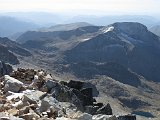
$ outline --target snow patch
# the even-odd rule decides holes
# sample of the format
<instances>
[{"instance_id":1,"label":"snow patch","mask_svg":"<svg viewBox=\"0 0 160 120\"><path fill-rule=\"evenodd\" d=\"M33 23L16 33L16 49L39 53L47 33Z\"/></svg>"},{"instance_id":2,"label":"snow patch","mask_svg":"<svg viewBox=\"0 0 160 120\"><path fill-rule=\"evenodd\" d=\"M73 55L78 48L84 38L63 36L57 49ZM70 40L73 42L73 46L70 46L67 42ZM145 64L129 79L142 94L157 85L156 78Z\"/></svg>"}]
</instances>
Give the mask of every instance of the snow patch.
<instances>
[{"instance_id":1,"label":"snow patch","mask_svg":"<svg viewBox=\"0 0 160 120\"><path fill-rule=\"evenodd\" d=\"M8 101L9 100L10 100L18 98L22 99L22 98L24 95L25 94L35 91L33 90L26 90L21 93L16 93L9 91L8 92L8 93L12 94L6 97Z\"/></svg>"},{"instance_id":2,"label":"snow patch","mask_svg":"<svg viewBox=\"0 0 160 120\"><path fill-rule=\"evenodd\" d=\"M90 38L86 38L84 39L79 40L82 42L90 40Z\"/></svg>"},{"instance_id":3,"label":"snow patch","mask_svg":"<svg viewBox=\"0 0 160 120\"><path fill-rule=\"evenodd\" d=\"M13 107L17 107L18 105L23 104L23 101L21 100L17 102L16 102L13 104L12 105Z\"/></svg>"},{"instance_id":4,"label":"snow patch","mask_svg":"<svg viewBox=\"0 0 160 120\"><path fill-rule=\"evenodd\" d=\"M6 97L8 101L9 100L16 99L16 98L20 98L21 99L23 97L24 93L14 93L9 91L10 94L11 92L11 95Z\"/></svg>"},{"instance_id":5,"label":"snow patch","mask_svg":"<svg viewBox=\"0 0 160 120\"><path fill-rule=\"evenodd\" d=\"M114 29L114 27L112 26L110 27L108 27L103 30L103 33L107 33L107 32L115 30Z\"/></svg>"}]
</instances>

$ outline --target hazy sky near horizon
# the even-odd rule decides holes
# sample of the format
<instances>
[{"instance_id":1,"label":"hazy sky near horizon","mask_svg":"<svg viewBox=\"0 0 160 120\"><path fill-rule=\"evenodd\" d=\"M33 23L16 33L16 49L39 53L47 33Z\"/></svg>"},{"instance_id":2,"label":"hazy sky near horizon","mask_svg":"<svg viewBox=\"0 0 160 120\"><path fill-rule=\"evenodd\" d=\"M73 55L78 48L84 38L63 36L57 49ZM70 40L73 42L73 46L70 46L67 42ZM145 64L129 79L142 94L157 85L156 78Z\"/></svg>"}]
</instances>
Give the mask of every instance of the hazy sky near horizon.
<instances>
[{"instance_id":1,"label":"hazy sky near horizon","mask_svg":"<svg viewBox=\"0 0 160 120\"><path fill-rule=\"evenodd\" d=\"M159 6L160 8L160 0L0 0L0 12L10 12L33 11L58 12L67 13L86 14L111 14L140 14L151 15L155 14L155 15L160 13Z\"/></svg>"}]
</instances>

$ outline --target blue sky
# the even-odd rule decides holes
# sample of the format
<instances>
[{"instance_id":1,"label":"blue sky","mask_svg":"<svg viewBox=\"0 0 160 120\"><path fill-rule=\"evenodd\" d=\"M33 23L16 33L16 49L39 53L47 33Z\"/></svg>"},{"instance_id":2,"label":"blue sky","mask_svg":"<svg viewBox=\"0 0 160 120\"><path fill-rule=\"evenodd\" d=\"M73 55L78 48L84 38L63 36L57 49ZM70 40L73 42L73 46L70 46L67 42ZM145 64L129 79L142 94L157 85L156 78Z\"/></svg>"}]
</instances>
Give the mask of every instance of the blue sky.
<instances>
[{"instance_id":1,"label":"blue sky","mask_svg":"<svg viewBox=\"0 0 160 120\"><path fill-rule=\"evenodd\" d=\"M159 15L160 11L159 6L160 8L160 0L0 0L0 10L1 12L22 11L43 11L56 12L60 12L65 13L65 12L69 13L82 14L100 14L98 15L105 14L113 15L118 14L136 14L155 15Z\"/></svg>"}]
</instances>

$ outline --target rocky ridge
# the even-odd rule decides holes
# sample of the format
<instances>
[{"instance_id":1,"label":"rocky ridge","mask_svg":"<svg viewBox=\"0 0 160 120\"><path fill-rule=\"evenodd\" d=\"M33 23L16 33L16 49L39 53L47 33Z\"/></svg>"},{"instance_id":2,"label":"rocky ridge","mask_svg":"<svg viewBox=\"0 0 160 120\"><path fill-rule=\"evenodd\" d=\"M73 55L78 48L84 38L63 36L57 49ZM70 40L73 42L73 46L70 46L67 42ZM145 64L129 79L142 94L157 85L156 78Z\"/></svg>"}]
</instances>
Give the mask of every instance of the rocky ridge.
<instances>
[{"instance_id":1,"label":"rocky ridge","mask_svg":"<svg viewBox=\"0 0 160 120\"><path fill-rule=\"evenodd\" d=\"M92 87L89 87L88 83L80 81L71 80L67 82L61 81L56 80L52 78L52 76L43 70L25 69L19 68L15 71L10 71L10 75L5 75L1 77L0 82L1 82L0 87L0 119L3 120L50 120L54 119L59 120L101 120L105 119L114 120L136 120L136 115L126 115L116 116L112 114L112 109L109 103L105 105L105 104L101 103L97 103L94 98L93 89L94 88L96 92L96 88Z\"/></svg>"},{"instance_id":2,"label":"rocky ridge","mask_svg":"<svg viewBox=\"0 0 160 120\"><path fill-rule=\"evenodd\" d=\"M0 61L6 61L4 62L10 63L14 65L14 64L18 64L19 62L18 58L16 57L18 56L16 56L5 47L4 45L0 44Z\"/></svg>"}]
</instances>

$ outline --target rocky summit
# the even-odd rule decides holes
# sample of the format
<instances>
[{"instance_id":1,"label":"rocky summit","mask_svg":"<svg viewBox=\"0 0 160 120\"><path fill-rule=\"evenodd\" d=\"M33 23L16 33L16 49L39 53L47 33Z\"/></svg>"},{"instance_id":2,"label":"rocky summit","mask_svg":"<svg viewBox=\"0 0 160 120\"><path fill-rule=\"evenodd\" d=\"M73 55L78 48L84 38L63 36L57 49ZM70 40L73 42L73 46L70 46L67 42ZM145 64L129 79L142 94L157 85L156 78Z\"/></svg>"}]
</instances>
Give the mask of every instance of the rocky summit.
<instances>
[{"instance_id":1,"label":"rocky summit","mask_svg":"<svg viewBox=\"0 0 160 120\"><path fill-rule=\"evenodd\" d=\"M98 103L94 97L93 91L97 91L96 87L90 83L79 81L72 80L68 81L60 81L55 79L49 74L43 70L25 69L19 68L13 71L10 67L6 67L7 65L3 63L1 66L1 72L0 85L0 120L136 120L136 116L131 114L126 114L117 116L112 113L112 106L109 104Z\"/></svg>"}]
</instances>

